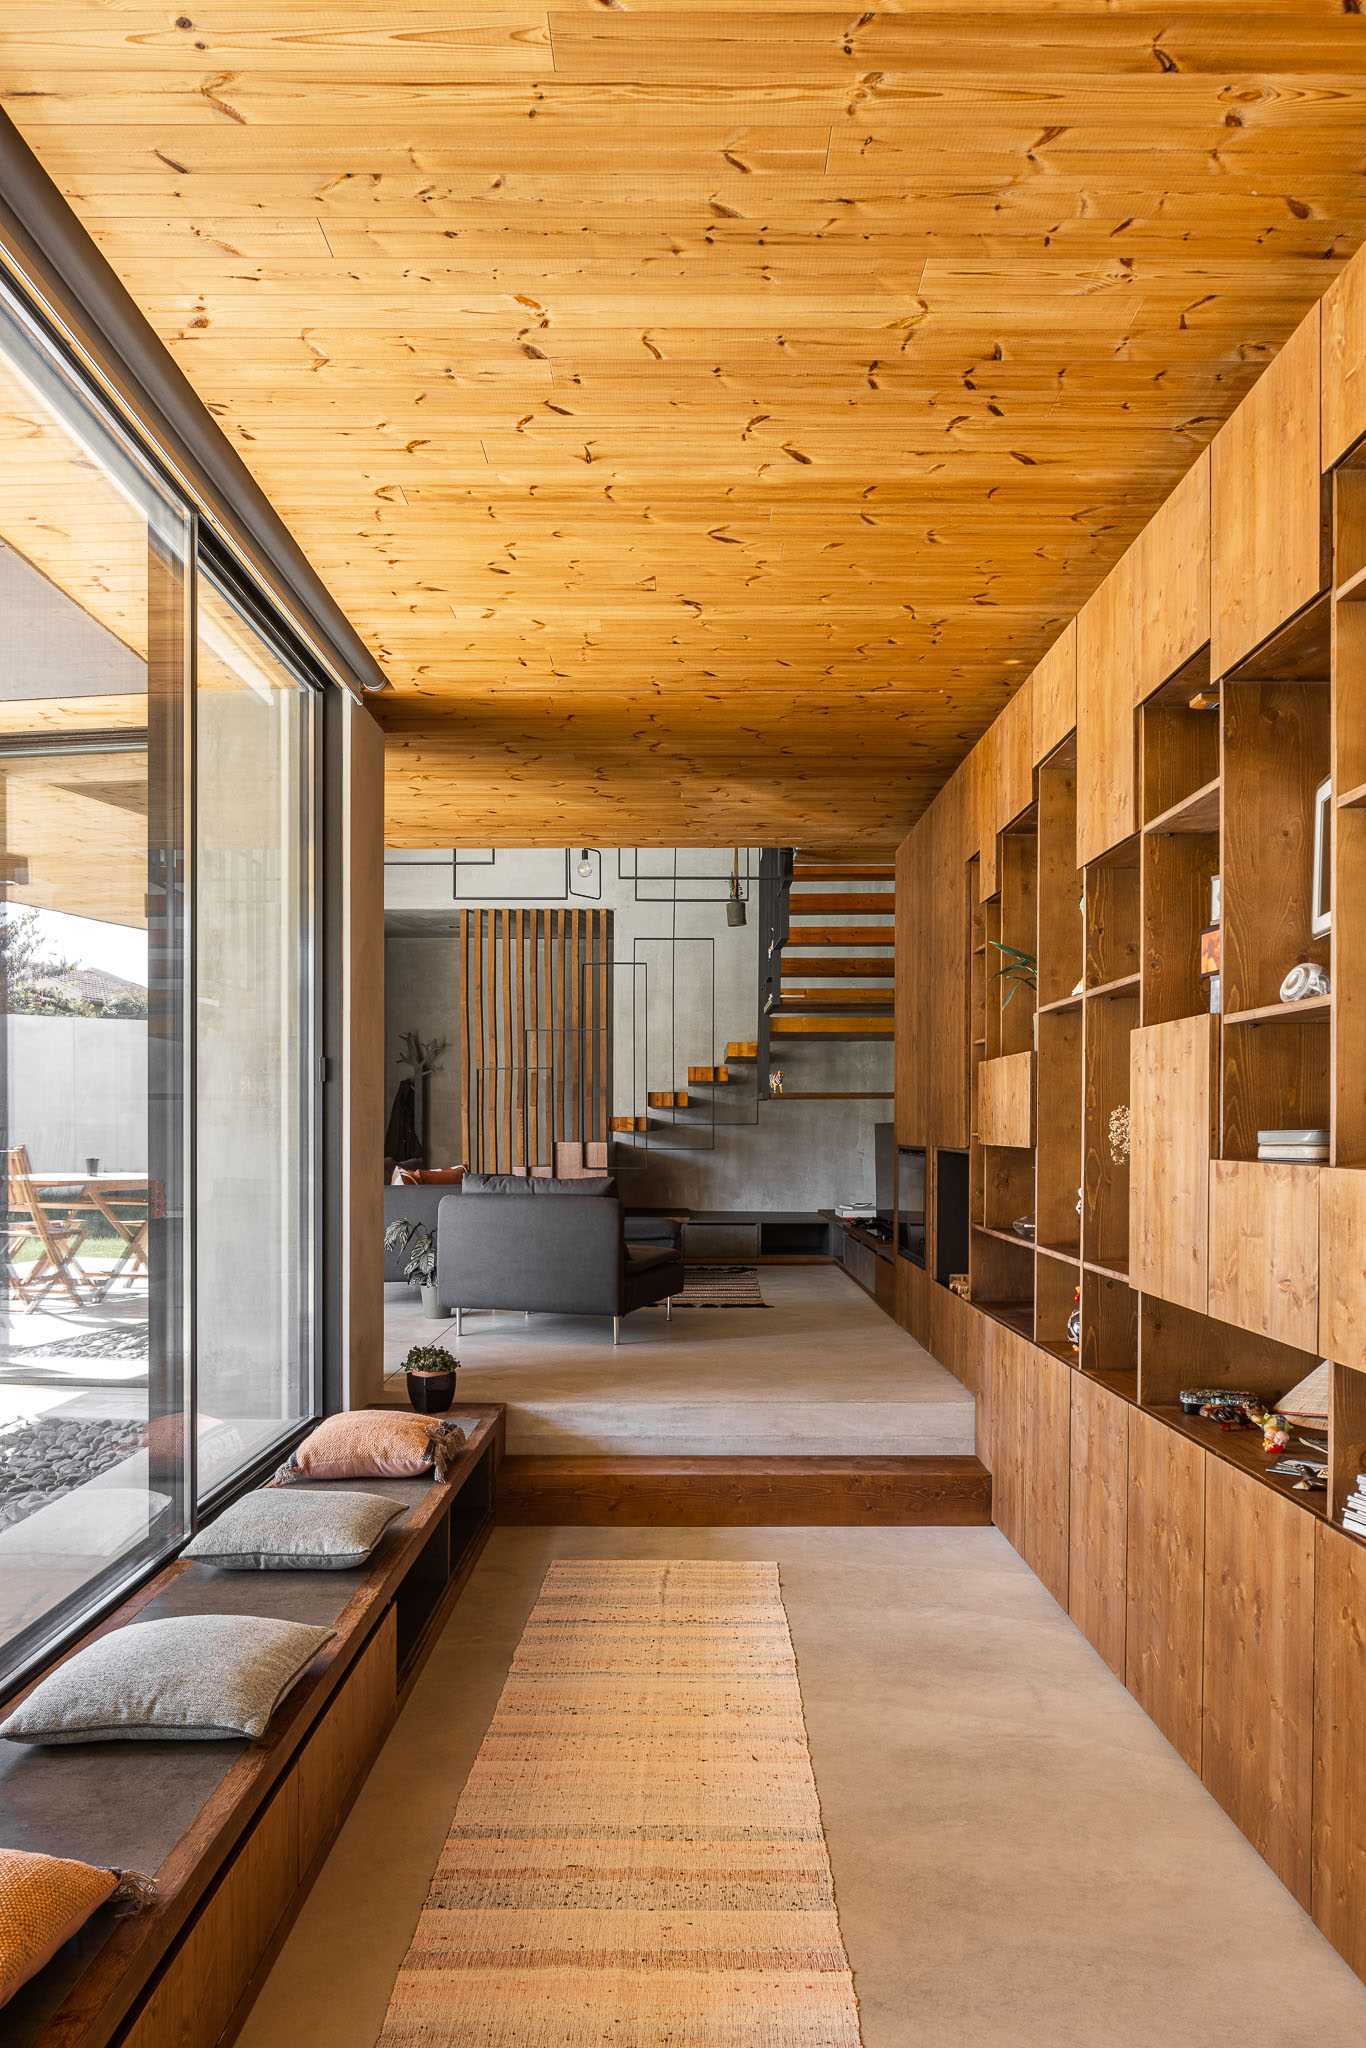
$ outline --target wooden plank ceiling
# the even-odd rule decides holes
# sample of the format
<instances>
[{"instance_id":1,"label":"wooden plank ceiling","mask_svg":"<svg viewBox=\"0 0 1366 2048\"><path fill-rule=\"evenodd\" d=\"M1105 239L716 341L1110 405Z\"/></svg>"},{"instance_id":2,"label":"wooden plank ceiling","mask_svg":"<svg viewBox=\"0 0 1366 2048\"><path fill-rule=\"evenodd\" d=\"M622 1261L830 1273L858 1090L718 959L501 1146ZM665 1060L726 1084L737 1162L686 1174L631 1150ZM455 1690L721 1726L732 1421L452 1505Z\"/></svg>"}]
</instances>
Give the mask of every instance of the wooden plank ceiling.
<instances>
[{"instance_id":1,"label":"wooden plank ceiling","mask_svg":"<svg viewBox=\"0 0 1366 2048\"><path fill-rule=\"evenodd\" d=\"M1345 0L1204 0L1162 9L1121 0L923 0L849 7L614 0L392 7L354 0L8 0L0 15L0 97L388 668L391 844L877 842L896 837L1028 671L1360 239L1366 220L1366 23Z\"/></svg>"}]
</instances>

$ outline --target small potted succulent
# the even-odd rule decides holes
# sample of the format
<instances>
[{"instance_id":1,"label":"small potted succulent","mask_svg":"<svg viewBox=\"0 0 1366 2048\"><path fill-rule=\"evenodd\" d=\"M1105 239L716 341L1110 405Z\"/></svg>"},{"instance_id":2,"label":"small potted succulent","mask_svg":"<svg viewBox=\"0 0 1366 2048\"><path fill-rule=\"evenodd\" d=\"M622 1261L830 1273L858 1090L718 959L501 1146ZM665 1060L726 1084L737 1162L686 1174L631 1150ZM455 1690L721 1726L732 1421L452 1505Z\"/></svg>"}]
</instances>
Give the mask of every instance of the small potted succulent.
<instances>
[{"instance_id":1,"label":"small potted succulent","mask_svg":"<svg viewBox=\"0 0 1366 2048\"><path fill-rule=\"evenodd\" d=\"M458 1360L442 1346L419 1345L411 1348L404 1361L408 1396L413 1410L423 1414L443 1413L451 1408L454 1401Z\"/></svg>"},{"instance_id":2,"label":"small potted succulent","mask_svg":"<svg viewBox=\"0 0 1366 2048\"><path fill-rule=\"evenodd\" d=\"M431 1319L445 1319L447 1314L440 1304L435 1282L436 1244L433 1234L426 1226L407 1218L398 1218L387 1226L384 1235L384 1248L404 1253L403 1276L410 1284L417 1283L421 1297L424 1313Z\"/></svg>"}]
</instances>

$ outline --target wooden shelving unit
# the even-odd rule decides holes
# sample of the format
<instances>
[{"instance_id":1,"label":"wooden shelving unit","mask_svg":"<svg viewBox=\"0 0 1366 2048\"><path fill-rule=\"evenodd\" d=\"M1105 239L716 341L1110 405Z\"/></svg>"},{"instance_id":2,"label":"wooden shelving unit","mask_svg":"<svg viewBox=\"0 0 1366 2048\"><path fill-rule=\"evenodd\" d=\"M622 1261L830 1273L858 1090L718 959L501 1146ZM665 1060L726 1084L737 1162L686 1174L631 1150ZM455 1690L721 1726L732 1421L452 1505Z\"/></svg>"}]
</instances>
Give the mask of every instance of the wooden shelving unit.
<instances>
[{"instance_id":1,"label":"wooden shelving unit","mask_svg":"<svg viewBox=\"0 0 1366 2048\"><path fill-rule=\"evenodd\" d=\"M907 904L899 945L934 964L933 985L898 1042L902 1073L928 1074L920 1094L899 1096L903 1143L969 1149L971 1269L967 1304L933 1287L906 1289L902 1319L976 1393L997 1525L1351 1964L1366 1978L1366 1783L1358 1763L1366 1703L1366 1543L1342 1527L1343 1505L1366 1461L1366 500L1366 255L1360 256L1310 312L909 835L902 855L914 871L947 879ZM1288 1453L1323 1459L1326 1488L1273 1471L1257 1428L1224 1429L1180 1407L1183 1388L1246 1389L1271 1408L1329 1360L1326 1423ZM1034 1000L1013 1016L1001 1006L997 943L1026 946L1031 896L1038 976ZM1327 1127L1327 1163L1258 1159L1260 1129ZM1290 1006L1279 995L1287 971L1306 960L1327 969L1332 993ZM974 928L959 957L946 908L965 874ZM1316 834L1330 864L1331 930L1316 912ZM1034 1246L1011 1240L1011 1222L1031 1214Z\"/></svg>"}]
</instances>

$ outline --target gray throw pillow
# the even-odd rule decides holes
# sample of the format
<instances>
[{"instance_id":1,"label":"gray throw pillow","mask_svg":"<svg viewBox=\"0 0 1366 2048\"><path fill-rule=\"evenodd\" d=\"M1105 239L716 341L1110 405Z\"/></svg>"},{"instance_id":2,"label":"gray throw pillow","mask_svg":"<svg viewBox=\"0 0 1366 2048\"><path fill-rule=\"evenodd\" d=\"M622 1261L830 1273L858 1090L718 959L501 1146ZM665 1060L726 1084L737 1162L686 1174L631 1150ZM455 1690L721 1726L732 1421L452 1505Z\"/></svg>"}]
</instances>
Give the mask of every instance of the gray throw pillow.
<instances>
[{"instance_id":1,"label":"gray throw pillow","mask_svg":"<svg viewBox=\"0 0 1366 2048\"><path fill-rule=\"evenodd\" d=\"M283 1570L352 1569L366 1563L391 1519L403 1513L407 1503L365 1492L263 1489L242 1497L214 1520L182 1551L182 1557L229 1570Z\"/></svg>"},{"instance_id":2,"label":"gray throw pillow","mask_svg":"<svg viewBox=\"0 0 1366 2048\"><path fill-rule=\"evenodd\" d=\"M111 1740L255 1739L263 1735L276 1708L334 1632L330 1629L268 1618L210 1614L130 1623L90 1643L46 1677L0 1726L0 1737L19 1742L64 1745Z\"/></svg>"},{"instance_id":3,"label":"gray throw pillow","mask_svg":"<svg viewBox=\"0 0 1366 2048\"><path fill-rule=\"evenodd\" d=\"M461 1187L461 1194L529 1195L533 1184L528 1177L509 1174L481 1174L467 1173Z\"/></svg>"}]
</instances>

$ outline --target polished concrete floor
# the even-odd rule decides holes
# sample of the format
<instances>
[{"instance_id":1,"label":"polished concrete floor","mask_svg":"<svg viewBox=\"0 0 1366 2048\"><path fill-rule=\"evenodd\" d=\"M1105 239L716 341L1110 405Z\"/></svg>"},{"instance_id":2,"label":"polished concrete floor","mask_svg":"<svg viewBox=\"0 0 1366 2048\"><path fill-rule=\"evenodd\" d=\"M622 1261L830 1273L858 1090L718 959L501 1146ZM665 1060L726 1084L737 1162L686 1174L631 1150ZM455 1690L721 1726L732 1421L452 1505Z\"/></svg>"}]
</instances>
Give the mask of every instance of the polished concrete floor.
<instances>
[{"instance_id":1,"label":"polished concrete floor","mask_svg":"<svg viewBox=\"0 0 1366 2048\"><path fill-rule=\"evenodd\" d=\"M516 1452L652 1455L783 1454L960 1454L974 1451L974 1403L961 1384L832 1265L760 1268L764 1309L676 1309L667 1321L662 1307L642 1310L623 1321L621 1344L612 1347L610 1320L501 1312L466 1316L460 1350L460 1398L508 1403L509 1449ZM424 1319L415 1298L386 1289L385 1365L391 1373L414 1342L455 1342L454 1325ZM389 1382L393 1399L406 1401L401 1378Z\"/></svg>"},{"instance_id":2,"label":"polished concrete floor","mask_svg":"<svg viewBox=\"0 0 1366 2048\"><path fill-rule=\"evenodd\" d=\"M241 2048L372 2048L454 1807L545 1568L555 1556L721 1556L778 1560L792 1629L845 1943L853 1966L866 2048L1303 2048L1366 2039L1366 1992L998 1533L986 1529L664 1530L498 1529L358 1801L241 2035ZM508 2048L520 2048L514 2015L509 2015Z\"/></svg>"}]
</instances>

